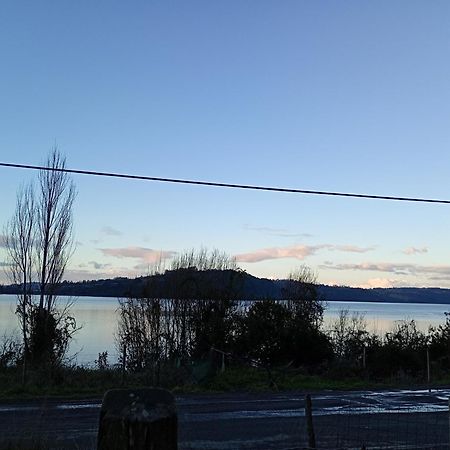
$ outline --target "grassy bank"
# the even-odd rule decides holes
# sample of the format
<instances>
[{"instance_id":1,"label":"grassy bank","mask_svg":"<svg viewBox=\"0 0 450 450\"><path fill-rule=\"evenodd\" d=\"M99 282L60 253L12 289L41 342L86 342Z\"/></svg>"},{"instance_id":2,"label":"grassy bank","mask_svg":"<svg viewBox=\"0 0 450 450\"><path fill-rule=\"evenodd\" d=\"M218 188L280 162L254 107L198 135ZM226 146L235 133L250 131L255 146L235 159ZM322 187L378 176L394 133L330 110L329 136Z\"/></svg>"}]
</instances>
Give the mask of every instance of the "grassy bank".
<instances>
[{"instance_id":1,"label":"grassy bank","mask_svg":"<svg viewBox=\"0 0 450 450\"><path fill-rule=\"evenodd\" d=\"M273 369L269 371L261 368L230 366L225 371L206 376L200 381L180 369L174 370L170 373L164 372L159 374L159 382L155 382L155 373L128 373L123 381L121 371L117 369L108 369L104 370L75 367L61 368L51 373L47 371L30 371L27 381L23 386L21 382L21 374L19 369L9 368L0 372L0 400L12 400L42 398L55 398L76 399L101 398L107 389L122 387L160 386L179 393L223 392L240 391L283 391L352 390L412 387L428 387L424 380L405 376L385 379L370 379L360 373L343 376L331 371L320 374L308 374L299 370ZM432 381L431 387L450 385L450 377Z\"/></svg>"}]
</instances>

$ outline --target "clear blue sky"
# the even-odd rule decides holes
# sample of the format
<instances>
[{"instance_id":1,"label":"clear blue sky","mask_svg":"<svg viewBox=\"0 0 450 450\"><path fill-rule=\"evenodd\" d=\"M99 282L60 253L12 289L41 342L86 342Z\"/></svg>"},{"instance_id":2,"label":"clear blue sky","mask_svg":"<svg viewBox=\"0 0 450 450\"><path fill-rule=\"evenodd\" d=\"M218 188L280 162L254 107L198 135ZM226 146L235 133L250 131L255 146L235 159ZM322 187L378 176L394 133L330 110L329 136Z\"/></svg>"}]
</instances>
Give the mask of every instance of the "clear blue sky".
<instances>
[{"instance_id":1,"label":"clear blue sky","mask_svg":"<svg viewBox=\"0 0 450 450\"><path fill-rule=\"evenodd\" d=\"M450 199L450 3L446 1L193 1L145 1L124 2L110 1L3 1L0 6L0 161L39 164L55 143L66 154L71 168L310 189ZM303 262L318 272L319 282L367 286L450 286L450 207L230 190L76 176L75 234L79 245L66 275L73 280L141 274L160 251L166 256L194 247L218 248L238 257L241 267L258 276L282 277ZM0 168L1 209L0 226L12 215L17 187L35 174L19 170Z\"/></svg>"}]
</instances>

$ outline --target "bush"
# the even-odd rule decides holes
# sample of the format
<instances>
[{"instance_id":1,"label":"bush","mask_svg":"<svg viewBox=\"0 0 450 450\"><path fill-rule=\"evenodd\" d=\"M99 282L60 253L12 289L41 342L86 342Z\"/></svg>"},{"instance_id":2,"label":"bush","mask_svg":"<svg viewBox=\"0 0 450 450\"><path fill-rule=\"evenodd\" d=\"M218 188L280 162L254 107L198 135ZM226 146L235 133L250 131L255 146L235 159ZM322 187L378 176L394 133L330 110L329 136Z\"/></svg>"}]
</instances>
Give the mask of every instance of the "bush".
<instances>
[{"instance_id":1,"label":"bush","mask_svg":"<svg viewBox=\"0 0 450 450\"><path fill-rule=\"evenodd\" d=\"M245 315L241 318L238 327L238 334L235 345L236 352L242 356L251 358L256 360L263 365L271 365L284 362L287 358L287 349L289 337L290 323L290 315L286 307L276 302L268 300L254 302Z\"/></svg>"},{"instance_id":2,"label":"bush","mask_svg":"<svg viewBox=\"0 0 450 450\"><path fill-rule=\"evenodd\" d=\"M270 366L281 364L292 363L296 366L303 365L317 365L328 359L332 358L332 348L328 337L321 331L310 323L305 321L284 303L270 300L254 302L249 310L240 318L235 345L235 350L237 354L257 360L260 364Z\"/></svg>"},{"instance_id":3,"label":"bush","mask_svg":"<svg viewBox=\"0 0 450 450\"><path fill-rule=\"evenodd\" d=\"M14 336L9 336L4 334L0 341L0 369L4 369L8 367L12 366L16 364L21 355L21 349L19 344Z\"/></svg>"}]
</instances>

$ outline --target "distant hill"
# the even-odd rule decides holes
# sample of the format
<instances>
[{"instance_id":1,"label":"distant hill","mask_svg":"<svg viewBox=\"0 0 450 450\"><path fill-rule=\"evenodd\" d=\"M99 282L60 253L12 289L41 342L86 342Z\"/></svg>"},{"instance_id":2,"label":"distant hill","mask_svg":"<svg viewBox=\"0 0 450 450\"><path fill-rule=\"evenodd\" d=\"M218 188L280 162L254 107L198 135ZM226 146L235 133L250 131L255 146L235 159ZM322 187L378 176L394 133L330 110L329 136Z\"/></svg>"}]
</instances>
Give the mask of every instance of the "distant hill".
<instances>
[{"instance_id":1,"label":"distant hill","mask_svg":"<svg viewBox=\"0 0 450 450\"><path fill-rule=\"evenodd\" d=\"M167 271L163 274L149 277L128 278L122 277L118 278L76 282L63 281L59 295L76 296L113 297L124 297L130 295L140 295L147 290L158 296L162 297L171 295L171 290L179 281L180 274L175 271ZM288 280L271 280L263 278L258 278L244 272L237 272L230 270L223 270L198 271L191 269L184 269L189 271L189 275L185 281L192 284L188 291L195 297L195 286L200 283L210 290L218 291L232 288L232 296L236 298L253 300L260 299L283 299L283 288ZM450 304L450 289L432 288L379 288L367 289L336 286L319 285L318 290L325 301L412 303L431 303ZM0 286L0 294L14 294L18 292L18 286L12 285Z\"/></svg>"},{"instance_id":2,"label":"distant hill","mask_svg":"<svg viewBox=\"0 0 450 450\"><path fill-rule=\"evenodd\" d=\"M322 295L327 301L376 302L403 303L423 303L446 304L450 304L450 289L434 288L416 288L412 287L396 288L378 288L368 289L334 286L329 286L321 285L319 288Z\"/></svg>"}]
</instances>

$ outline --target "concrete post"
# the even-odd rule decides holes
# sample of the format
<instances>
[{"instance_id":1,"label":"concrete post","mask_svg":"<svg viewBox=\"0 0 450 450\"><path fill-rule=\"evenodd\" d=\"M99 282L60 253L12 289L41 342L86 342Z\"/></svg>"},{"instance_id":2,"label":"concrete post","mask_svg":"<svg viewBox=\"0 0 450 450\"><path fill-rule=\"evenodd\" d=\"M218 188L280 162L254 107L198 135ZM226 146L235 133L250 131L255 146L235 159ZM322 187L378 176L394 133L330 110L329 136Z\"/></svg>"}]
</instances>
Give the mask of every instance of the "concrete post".
<instances>
[{"instance_id":1,"label":"concrete post","mask_svg":"<svg viewBox=\"0 0 450 450\"><path fill-rule=\"evenodd\" d=\"M177 417L174 397L169 391L155 388L142 388L140 389L114 389L106 392L101 408L97 450L177 450Z\"/></svg>"}]
</instances>

